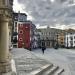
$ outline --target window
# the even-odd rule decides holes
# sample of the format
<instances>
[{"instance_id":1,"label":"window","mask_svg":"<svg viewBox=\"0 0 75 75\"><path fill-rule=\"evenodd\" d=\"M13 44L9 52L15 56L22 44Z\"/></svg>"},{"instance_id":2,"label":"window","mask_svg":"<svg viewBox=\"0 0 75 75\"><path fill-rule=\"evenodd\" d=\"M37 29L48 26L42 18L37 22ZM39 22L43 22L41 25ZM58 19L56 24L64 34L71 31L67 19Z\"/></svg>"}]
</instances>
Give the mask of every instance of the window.
<instances>
[{"instance_id":1,"label":"window","mask_svg":"<svg viewBox=\"0 0 75 75\"><path fill-rule=\"evenodd\" d=\"M17 43L17 37L15 35L13 38L13 43Z\"/></svg>"},{"instance_id":2,"label":"window","mask_svg":"<svg viewBox=\"0 0 75 75\"><path fill-rule=\"evenodd\" d=\"M49 34L50 36L50 31Z\"/></svg>"},{"instance_id":3,"label":"window","mask_svg":"<svg viewBox=\"0 0 75 75\"><path fill-rule=\"evenodd\" d=\"M60 43L63 44L63 42Z\"/></svg>"},{"instance_id":4,"label":"window","mask_svg":"<svg viewBox=\"0 0 75 75\"><path fill-rule=\"evenodd\" d=\"M60 39L63 40L63 38Z\"/></svg>"},{"instance_id":5,"label":"window","mask_svg":"<svg viewBox=\"0 0 75 75\"><path fill-rule=\"evenodd\" d=\"M29 28L27 26L24 28Z\"/></svg>"},{"instance_id":6,"label":"window","mask_svg":"<svg viewBox=\"0 0 75 75\"><path fill-rule=\"evenodd\" d=\"M22 38L19 38L19 41L22 41Z\"/></svg>"},{"instance_id":7,"label":"window","mask_svg":"<svg viewBox=\"0 0 75 75\"><path fill-rule=\"evenodd\" d=\"M46 40L48 40L48 37L46 37Z\"/></svg>"},{"instance_id":8,"label":"window","mask_svg":"<svg viewBox=\"0 0 75 75\"><path fill-rule=\"evenodd\" d=\"M19 34L23 34L23 30L21 30L20 29Z\"/></svg>"},{"instance_id":9,"label":"window","mask_svg":"<svg viewBox=\"0 0 75 75\"><path fill-rule=\"evenodd\" d=\"M72 35L72 33L69 34Z\"/></svg>"},{"instance_id":10,"label":"window","mask_svg":"<svg viewBox=\"0 0 75 75\"><path fill-rule=\"evenodd\" d=\"M17 27L17 22L15 22L15 27Z\"/></svg>"},{"instance_id":11,"label":"window","mask_svg":"<svg viewBox=\"0 0 75 75\"><path fill-rule=\"evenodd\" d=\"M75 40L75 35L74 38Z\"/></svg>"},{"instance_id":12,"label":"window","mask_svg":"<svg viewBox=\"0 0 75 75\"><path fill-rule=\"evenodd\" d=\"M17 20L18 20L18 16L15 16L14 19Z\"/></svg>"},{"instance_id":13,"label":"window","mask_svg":"<svg viewBox=\"0 0 75 75\"><path fill-rule=\"evenodd\" d=\"M70 43L71 48L73 45L73 43Z\"/></svg>"},{"instance_id":14,"label":"window","mask_svg":"<svg viewBox=\"0 0 75 75\"><path fill-rule=\"evenodd\" d=\"M12 5L13 4L13 0L9 0L9 4Z\"/></svg>"},{"instance_id":15,"label":"window","mask_svg":"<svg viewBox=\"0 0 75 75\"><path fill-rule=\"evenodd\" d=\"M17 28L15 28L15 32L17 32Z\"/></svg>"},{"instance_id":16,"label":"window","mask_svg":"<svg viewBox=\"0 0 75 75\"><path fill-rule=\"evenodd\" d=\"M20 27L23 27L23 24L19 24Z\"/></svg>"},{"instance_id":17,"label":"window","mask_svg":"<svg viewBox=\"0 0 75 75\"><path fill-rule=\"evenodd\" d=\"M73 37L70 37L71 40L73 40Z\"/></svg>"}]
</instances>

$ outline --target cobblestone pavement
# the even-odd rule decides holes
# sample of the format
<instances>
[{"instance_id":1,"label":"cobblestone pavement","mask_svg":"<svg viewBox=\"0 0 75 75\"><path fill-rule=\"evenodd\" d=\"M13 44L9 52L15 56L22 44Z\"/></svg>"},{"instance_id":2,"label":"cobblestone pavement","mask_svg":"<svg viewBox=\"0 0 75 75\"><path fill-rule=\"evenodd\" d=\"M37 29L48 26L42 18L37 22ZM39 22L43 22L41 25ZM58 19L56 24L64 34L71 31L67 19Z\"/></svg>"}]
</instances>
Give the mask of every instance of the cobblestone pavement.
<instances>
[{"instance_id":1,"label":"cobblestone pavement","mask_svg":"<svg viewBox=\"0 0 75 75\"><path fill-rule=\"evenodd\" d=\"M62 75L75 75L75 50L73 49L60 49L60 48L56 50L56 49L51 48L47 48L45 51L44 55L42 57L42 52L41 49L33 50L33 51L36 55L37 56L41 57L43 59L45 59L51 62L52 63L57 65L65 69L65 73Z\"/></svg>"},{"instance_id":2,"label":"cobblestone pavement","mask_svg":"<svg viewBox=\"0 0 75 75\"><path fill-rule=\"evenodd\" d=\"M17 71L17 75L31 75L29 74L32 70L33 71L47 64L51 64L43 59L39 58L38 57L33 54L35 53L32 53L32 52L25 49L20 49L14 48L11 52L13 57L15 60L16 67Z\"/></svg>"}]
</instances>

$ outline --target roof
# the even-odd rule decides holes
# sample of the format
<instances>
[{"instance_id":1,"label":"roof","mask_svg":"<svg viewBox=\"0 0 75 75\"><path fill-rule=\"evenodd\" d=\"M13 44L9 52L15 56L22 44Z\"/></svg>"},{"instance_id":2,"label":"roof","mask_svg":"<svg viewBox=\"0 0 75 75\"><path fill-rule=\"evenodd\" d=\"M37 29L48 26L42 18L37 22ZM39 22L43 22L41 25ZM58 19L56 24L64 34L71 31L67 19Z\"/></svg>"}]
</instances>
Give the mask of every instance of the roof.
<instances>
[{"instance_id":1,"label":"roof","mask_svg":"<svg viewBox=\"0 0 75 75\"><path fill-rule=\"evenodd\" d=\"M27 16L27 14L25 13L14 13L16 12L12 13L15 15L19 15L18 14Z\"/></svg>"}]
</instances>

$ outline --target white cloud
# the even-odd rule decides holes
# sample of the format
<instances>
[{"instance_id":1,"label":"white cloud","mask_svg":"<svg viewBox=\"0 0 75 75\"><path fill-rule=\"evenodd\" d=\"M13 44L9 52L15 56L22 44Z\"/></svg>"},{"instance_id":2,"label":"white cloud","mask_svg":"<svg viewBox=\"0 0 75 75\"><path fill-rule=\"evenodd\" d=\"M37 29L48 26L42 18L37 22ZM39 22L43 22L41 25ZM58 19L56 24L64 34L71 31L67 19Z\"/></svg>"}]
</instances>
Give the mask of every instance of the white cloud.
<instances>
[{"instance_id":1,"label":"white cloud","mask_svg":"<svg viewBox=\"0 0 75 75\"><path fill-rule=\"evenodd\" d=\"M49 0L52 2L54 2L54 0Z\"/></svg>"},{"instance_id":2,"label":"white cloud","mask_svg":"<svg viewBox=\"0 0 75 75\"><path fill-rule=\"evenodd\" d=\"M24 5L19 3L18 0L14 0L13 5L13 9L15 12L19 12L20 11L22 13L26 13L28 15L27 19L30 20L34 19L24 10L23 11L23 6L25 10L25 8Z\"/></svg>"},{"instance_id":3,"label":"white cloud","mask_svg":"<svg viewBox=\"0 0 75 75\"><path fill-rule=\"evenodd\" d=\"M13 5L13 10L17 12L20 11L22 11L22 5L17 2L17 0L14 0Z\"/></svg>"}]
</instances>

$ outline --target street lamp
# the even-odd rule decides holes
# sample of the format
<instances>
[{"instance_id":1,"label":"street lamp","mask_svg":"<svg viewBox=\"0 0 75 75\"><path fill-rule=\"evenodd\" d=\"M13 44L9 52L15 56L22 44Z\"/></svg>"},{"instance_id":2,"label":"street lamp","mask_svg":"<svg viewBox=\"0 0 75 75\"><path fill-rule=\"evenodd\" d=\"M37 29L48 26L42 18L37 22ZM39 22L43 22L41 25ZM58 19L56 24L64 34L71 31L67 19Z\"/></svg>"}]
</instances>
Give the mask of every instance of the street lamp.
<instances>
[{"instance_id":1,"label":"street lamp","mask_svg":"<svg viewBox=\"0 0 75 75\"><path fill-rule=\"evenodd\" d=\"M69 48L68 45L68 31L67 33L67 38L66 36L67 40L67 50Z\"/></svg>"},{"instance_id":2,"label":"street lamp","mask_svg":"<svg viewBox=\"0 0 75 75\"><path fill-rule=\"evenodd\" d=\"M58 49L58 33L56 36L56 44L54 48L57 49Z\"/></svg>"}]
</instances>

